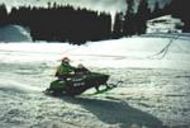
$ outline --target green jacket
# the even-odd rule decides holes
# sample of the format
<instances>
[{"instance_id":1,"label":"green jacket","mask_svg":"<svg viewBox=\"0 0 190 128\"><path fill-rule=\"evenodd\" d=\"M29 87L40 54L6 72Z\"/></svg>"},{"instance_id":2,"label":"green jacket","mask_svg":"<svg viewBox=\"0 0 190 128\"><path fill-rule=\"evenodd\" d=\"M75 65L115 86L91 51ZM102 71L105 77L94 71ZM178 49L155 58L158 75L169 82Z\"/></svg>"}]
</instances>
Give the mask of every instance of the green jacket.
<instances>
[{"instance_id":1,"label":"green jacket","mask_svg":"<svg viewBox=\"0 0 190 128\"><path fill-rule=\"evenodd\" d=\"M60 76L69 75L70 73L75 71L75 68L70 65L66 63L62 63L58 68L56 74L56 76Z\"/></svg>"}]
</instances>

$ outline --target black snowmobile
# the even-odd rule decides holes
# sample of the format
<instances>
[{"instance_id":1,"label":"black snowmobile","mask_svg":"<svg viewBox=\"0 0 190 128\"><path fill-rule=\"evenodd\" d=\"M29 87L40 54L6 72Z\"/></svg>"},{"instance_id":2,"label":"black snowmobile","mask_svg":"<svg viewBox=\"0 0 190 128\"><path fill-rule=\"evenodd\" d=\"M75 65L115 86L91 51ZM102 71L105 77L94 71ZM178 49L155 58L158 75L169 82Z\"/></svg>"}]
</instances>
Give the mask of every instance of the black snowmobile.
<instances>
[{"instance_id":1,"label":"black snowmobile","mask_svg":"<svg viewBox=\"0 0 190 128\"><path fill-rule=\"evenodd\" d=\"M99 86L104 85L108 86L107 87L105 90L105 91L110 89L113 87L109 87L107 83L108 79L109 79L109 75L108 75L97 73L90 72L82 75L75 74L67 78L65 79L67 80L61 80L59 79L52 82L51 83L49 88L47 90L46 88L45 94L51 95L54 96L60 96L64 95L71 96L79 95L86 91L87 90L94 87L98 90Z\"/></svg>"}]
</instances>

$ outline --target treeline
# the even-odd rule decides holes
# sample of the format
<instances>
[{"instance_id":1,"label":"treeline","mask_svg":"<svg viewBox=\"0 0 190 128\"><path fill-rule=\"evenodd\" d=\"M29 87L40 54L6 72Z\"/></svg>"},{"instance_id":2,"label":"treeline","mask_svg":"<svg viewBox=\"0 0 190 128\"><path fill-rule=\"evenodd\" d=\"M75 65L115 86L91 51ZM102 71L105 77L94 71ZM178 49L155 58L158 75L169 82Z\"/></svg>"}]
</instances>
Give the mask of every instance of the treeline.
<instances>
[{"instance_id":1,"label":"treeline","mask_svg":"<svg viewBox=\"0 0 190 128\"><path fill-rule=\"evenodd\" d=\"M146 22L150 17L151 12L148 6L147 0L142 0L138 8L137 12L135 11L134 0L125 0L128 7L125 17L120 13L116 14L115 23L112 27L111 15L101 12L92 11L85 9L75 9L71 6L62 6L55 4L57 3L52 4L48 3L48 8L36 7L25 7L13 8L9 14L8 14L4 5L0 5L0 25L15 24L30 28L30 32L34 41L37 40L58 41L65 42L67 41L71 43L79 44L83 43L87 41L93 41L102 40L106 39L119 38L123 36L131 36L137 34L141 34L145 33L146 29Z\"/></svg>"},{"instance_id":2,"label":"treeline","mask_svg":"<svg viewBox=\"0 0 190 128\"><path fill-rule=\"evenodd\" d=\"M111 18L110 14L103 13L99 13L94 11L90 11L85 9L79 9L81 8L75 9L70 6L65 6L65 7L54 4L54 6L49 6L48 8L26 7L13 8L11 12L8 14L4 5L0 5L0 25L15 24L27 27L30 29L33 40L59 41L63 42L67 41L71 43L75 43L78 44L83 43L86 41L94 41L106 39L110 38L111 28Z\"/></svg>"},{"instance_id":3,"label":"treeline","mask_svg":"<svg viewBox=\"0 0 190 128\"><path fill-rule=\"evenodd\" d=\"M0 26L11 24L15 24L27 27L30 29L33 40L59 41L63 42L67 41L71 43L79 44L83 43L87 41L94 41L115 38L119 38L124 36L128 36L144 34L146 32L147 26L146 27L147 20L168 14L172 14L177 17L181 18L185 23L183 30L185 32L190 31L190 18L189 14L190 10L188 0L184 0L181 2L178 0L174 0L170 3L161 8L158 1L156 2L153 10L151 10L147 0L141 0L137 8L134 0L126 0L127 9L125 13L118 12L115 17L115 22L112 29L111 15L103 12L91 11L86 9L82 9L78 8L76 9L71 6L62 6L55 4L57 3L52 4L48 3L48 8L36 7L25 7L13 8L11 12L8 14L5 5L0 5Z\"/></svg>"}]
</instances>

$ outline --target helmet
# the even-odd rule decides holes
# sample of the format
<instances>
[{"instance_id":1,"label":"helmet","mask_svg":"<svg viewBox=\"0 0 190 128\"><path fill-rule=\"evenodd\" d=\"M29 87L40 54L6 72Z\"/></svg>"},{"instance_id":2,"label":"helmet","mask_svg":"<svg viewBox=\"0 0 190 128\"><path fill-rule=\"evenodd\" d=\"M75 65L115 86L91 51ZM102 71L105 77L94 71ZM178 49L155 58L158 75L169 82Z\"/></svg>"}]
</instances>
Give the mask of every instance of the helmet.
<instances>
[{"instance_id":1,"label":"helmet","mask_svg":"<svg viewBox=\"0 0 190 128\"><path fill-rule=\"evenodd\" d=\"M81 63L80 65L79 63L78 68L84 68L84 67Z\"/></svg>"},{"instance_id":2,"label":"helmet","mask_svg":"<svg viewBox=\"0 0 190 128\"><path fill-rule=\"evenodd\" d=\"M63 57L61 61L64 62L68 62L66 63L70 62L70 59L68 57L64 57L64 59Z\"/></svg>"}]
</instances>

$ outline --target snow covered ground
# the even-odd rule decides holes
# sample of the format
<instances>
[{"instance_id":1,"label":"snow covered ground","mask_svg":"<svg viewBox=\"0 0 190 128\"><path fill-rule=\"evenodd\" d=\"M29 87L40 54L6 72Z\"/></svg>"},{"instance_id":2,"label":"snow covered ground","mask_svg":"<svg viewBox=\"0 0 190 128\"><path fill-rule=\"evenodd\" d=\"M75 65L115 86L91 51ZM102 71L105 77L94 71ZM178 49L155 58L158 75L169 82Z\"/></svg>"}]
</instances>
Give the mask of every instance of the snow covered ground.
<instances>
[{"instance_id":1,"label":"snow covered ground","mask_svg":"<svg viewBox=\"0 0 190 128\"><path fill-rule=\"evenodd\" d=\"M0 43L0 112L0 127L5 128L95 128L160 128L164 127L187 128L190 126L190 63L190 37L186 34L161 34L145 35L141 37L125 38L121 39L96 42L90 42L82 46L75 46L67 44L38 42L38 43L27 42L23 43ZM64 56L68 56L73 60L72 64L76 65L81 62L93 71L111 74L110 83L120 80L124 81L123 84L109 92L95 96L90 96L95 90L89 90L79 97L73 98L66 97L60 98L54 98L46 96L41 92L49 86L50 82L56 78L53 77L56 67L60 62L59 60Z\"/></svg>"}]
</instances>

